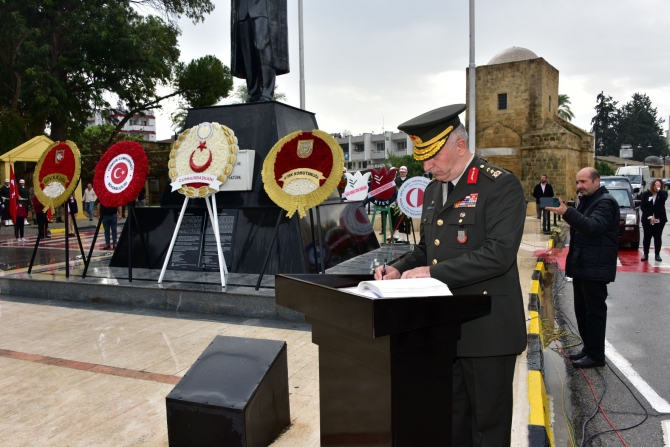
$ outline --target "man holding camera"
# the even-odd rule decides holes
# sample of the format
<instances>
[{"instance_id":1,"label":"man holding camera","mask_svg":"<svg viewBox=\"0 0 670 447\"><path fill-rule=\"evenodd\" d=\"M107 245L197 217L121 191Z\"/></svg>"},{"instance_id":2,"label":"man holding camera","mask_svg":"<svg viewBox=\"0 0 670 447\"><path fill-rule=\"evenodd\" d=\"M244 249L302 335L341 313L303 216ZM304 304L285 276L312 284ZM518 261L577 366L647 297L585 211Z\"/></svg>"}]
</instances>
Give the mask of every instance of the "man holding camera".
<instances>
[{"instance_id":1,"label":"man holding camera","mask_svg":"<svg viewBox=\"0 0 670 447\"><path fill-rule=\"evenodd\" d=\"M559 207L547 207L546 209L559 215L570 225L570 247L566 262L566 275L573 278L574 306L578 327L583 343L582 352L569 355L574 367L587 368L605 366L605 337L607 313L607 284L615 279L617 261L620 211L618 203L600 183L600 176L597 170L590 166L579 171L576 177L577 188L580 195L578 208L567 207L559 197Z\"/></svg>"}]
</instances>

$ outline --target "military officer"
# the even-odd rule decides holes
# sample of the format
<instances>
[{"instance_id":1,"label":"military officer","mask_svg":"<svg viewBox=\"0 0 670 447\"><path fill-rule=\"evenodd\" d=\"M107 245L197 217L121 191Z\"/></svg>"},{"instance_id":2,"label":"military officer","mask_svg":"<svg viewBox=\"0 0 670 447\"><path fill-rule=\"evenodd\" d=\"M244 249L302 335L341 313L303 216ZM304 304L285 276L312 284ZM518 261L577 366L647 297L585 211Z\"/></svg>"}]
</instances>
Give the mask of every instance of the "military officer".
<instances>
[{"instance_id":1,"label":"military officer","mask_svg":"<svg viewBox=\"0 0 670 447\"><path fill-rule=\"evenodd\" d=\"M446 283L454 294L489 294L493 301L490 315L464 323L453 368L454 389L452 426L454 446L510 446L513 399L513 380L516 358L525 348L527 340L522 295L516 259L524 228L526 204L522 187L518 178L505 170L491 165L468 151L467 132L457 116L467 108L462 103L430 111L402 124L397 128L409 134L414 143L414 158L424 162L424 169L434 176L426 189L420 227L420 242L411 253L392 266L387 265L385 279L432 277ZM375 279L382 279L381 267L375 271Z\"/></svg>"}]
</instances>

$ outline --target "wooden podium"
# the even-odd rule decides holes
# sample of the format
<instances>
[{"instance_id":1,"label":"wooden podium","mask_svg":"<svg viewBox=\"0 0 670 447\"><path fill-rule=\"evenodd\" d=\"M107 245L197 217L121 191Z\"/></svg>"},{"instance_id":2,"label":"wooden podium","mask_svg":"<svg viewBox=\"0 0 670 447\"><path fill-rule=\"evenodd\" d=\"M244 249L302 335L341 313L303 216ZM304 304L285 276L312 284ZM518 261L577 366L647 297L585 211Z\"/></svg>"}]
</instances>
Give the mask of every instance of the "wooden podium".
<instances>
[{"instance_id":1,"label":"wooden podium","mask_svg":"<svg viewBox=\"0 0 670 447\"><path fill-rule=\"evenodd\" d=\"M491 307L490 295L476 295L391 299L374 299L336 290L340 288L356 286L360 281L372 279L370 275L276 275L276 300L278 304L304 314L307 322L312 325L313 342L319 346L320 411L321 446L451 446L452 382L452 366L461 323L489 314Z\"/></svg>"}]
</instances>

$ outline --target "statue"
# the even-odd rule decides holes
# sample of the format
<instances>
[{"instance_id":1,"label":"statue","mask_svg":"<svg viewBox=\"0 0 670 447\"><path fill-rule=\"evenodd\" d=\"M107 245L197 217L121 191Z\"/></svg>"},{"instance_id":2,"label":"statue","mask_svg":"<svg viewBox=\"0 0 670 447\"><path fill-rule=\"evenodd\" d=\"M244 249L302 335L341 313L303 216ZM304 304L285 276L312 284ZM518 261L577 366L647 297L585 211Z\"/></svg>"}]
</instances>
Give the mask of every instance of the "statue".
<instances>
[{"instance_id":1,"label":"statue","mask_svg":"<svg viewBox=\"0 0 670 447\"><path fill-rule=\"evenodd\" d=\"M274 92L276 75L289 73L288 46L287 6L286 0L232 0L231 7L231 71L233 76L246 79L249 96L247 102L255 102L272 101Z\"/></svg>"}]
</instances>

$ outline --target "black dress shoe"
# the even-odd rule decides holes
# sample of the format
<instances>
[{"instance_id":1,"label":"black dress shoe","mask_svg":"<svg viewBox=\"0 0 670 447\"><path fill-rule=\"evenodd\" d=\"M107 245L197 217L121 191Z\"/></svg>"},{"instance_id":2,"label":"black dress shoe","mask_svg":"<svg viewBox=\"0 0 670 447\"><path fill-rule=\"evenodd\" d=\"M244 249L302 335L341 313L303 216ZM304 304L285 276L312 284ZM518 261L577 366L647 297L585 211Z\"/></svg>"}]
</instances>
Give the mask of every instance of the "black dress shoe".
<instances>
[{"instance_id":1,"label":"black dress shoe","mask_svg":"<svg viewBox=\"0 0 670 447\"><path fill-rule=\"evenodd\" d=\"M648 254L644 254L642 258L641 257L641 261L648 261Z\"/></svg>"},{"instance_id":2,"label":"black dress shoe","mask_svg":"<svg viewBox=\"0 0 670 447\"><path fill-rule=\"evenodd\" d=\"M662 262L662 258L658 255L655 256L655 261L660 262Z\"/></svg>"},{"instance_id":3,"label":"black dress shoe","mask_svg":"<svg viewBox=\"0 0 670 447\"><path fill-rule=\"evenodd\" d=\"M605 362L603 361L599 362L594 360L587 356L585 356L581 359L573 362L572 366L576 368L580 368L584 369L588 368L601 367L605 366Z\"/></svg>"},{"instance_id":4,"label":"black dress shoe","mask_svg":"<svg viewBox=\"0 0 670 447\"><path fill-rule=\"evenodd\" d=\"M582 359L582 358L586 357L586 353L585 353L582 351L579 352L575 354L572 354L568 355L568 358L573 361Z\"/></svg>"}]
</instances>

